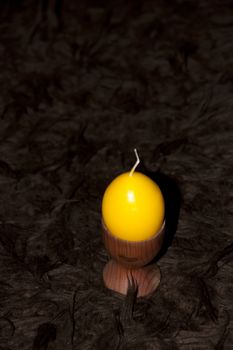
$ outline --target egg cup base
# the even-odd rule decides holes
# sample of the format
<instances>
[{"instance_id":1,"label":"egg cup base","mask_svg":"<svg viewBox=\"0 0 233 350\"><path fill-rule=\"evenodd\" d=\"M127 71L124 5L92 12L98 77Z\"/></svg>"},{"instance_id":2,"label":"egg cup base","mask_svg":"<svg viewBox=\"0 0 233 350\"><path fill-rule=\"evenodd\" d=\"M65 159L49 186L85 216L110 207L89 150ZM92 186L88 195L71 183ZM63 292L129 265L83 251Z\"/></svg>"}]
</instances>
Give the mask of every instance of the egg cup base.
<instances>
[{"instance_id":1,"label":"egg cup base","mask_svg":"<svg viewBox=\"0 0 233 350\"><path fill-rule=\"evenodd\" d=\"M155 292L159 285L161 279L161 275L159 267L155 263L151 264L138 268L132 269L124 266L115 260L111 259L105 266L103 273L103 278L105 286L109 289L122 295L127 295L128 288L133 287L137 293L137 297L149 297Z\"/></svg>"}]
</instances>

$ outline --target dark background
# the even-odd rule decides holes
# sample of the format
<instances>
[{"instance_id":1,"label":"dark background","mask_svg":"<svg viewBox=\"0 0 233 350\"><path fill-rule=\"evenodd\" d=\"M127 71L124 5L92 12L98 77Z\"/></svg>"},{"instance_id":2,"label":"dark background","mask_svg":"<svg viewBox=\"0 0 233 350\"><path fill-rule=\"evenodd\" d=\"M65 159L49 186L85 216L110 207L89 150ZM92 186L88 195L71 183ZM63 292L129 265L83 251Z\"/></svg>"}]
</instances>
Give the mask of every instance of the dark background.
<instances>
[{"instance_id":1,"label":"dark background","mask_svg":"<svg viewBox=\"0 0 233 350\"><path fill-rule=\"evenodd\" d=\"M185 350L232 349L233 337L233 274L232 203L233 139L232 127L233 101L233 11L232 1L217 0L89 1L40 2L35 0L0 1L0 317L0 350L77 350L107 349L116 350ZM171 211L179 215L178 227L171 245L158 262L162 273L162 281L158 290L151 298L134 301L130 292L127 298L119 298L103 287L102 271L108 257L101 240L101 199L106 186L115 176L130 169L135 160L133 152L135 146L138 150L144 169L161 180L165 175L171 189L169 202Z\"/></svg>"}]
</instances>

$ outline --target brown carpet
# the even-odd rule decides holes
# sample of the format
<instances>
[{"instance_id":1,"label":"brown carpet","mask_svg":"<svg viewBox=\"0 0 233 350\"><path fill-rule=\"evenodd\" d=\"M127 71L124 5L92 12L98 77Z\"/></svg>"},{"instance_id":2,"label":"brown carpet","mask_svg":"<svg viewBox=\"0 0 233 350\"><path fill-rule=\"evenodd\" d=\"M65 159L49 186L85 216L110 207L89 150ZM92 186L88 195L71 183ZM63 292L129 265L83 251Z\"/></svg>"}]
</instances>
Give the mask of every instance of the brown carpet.
<instances>
[{"instance_id":1,"label":"brown carpet","mask_svg":"<svg viewBox=\"0 0 233 350\"><path fill-rule=\"evenodd\" d=\"M233 191L233 1L217 0L191 0L71 1L55 2L28 0L1 0L0 5L0 291L0 350L7 350L174 350L231 350L233 346L233 237L232 231ZM109 258L101 240L101 199L106 186L115 176L130 169L135 160L133 152L136 146L143 162L141 170L151 174L161 185L167 200L167 213L170 217L167 233L169 240L158 262L162 273L162 280L158 291L149 299L135 300L131 290L126 298L120 298L104 288L101 271Z\"/></svg>"}]
</instances>

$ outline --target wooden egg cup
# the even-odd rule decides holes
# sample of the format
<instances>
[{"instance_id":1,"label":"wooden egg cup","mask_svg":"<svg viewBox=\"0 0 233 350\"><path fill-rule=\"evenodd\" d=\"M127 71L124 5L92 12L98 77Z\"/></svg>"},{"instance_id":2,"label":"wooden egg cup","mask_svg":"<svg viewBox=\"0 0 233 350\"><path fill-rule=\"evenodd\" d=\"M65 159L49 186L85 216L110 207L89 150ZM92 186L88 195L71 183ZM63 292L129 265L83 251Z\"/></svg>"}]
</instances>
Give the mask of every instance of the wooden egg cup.
<instances>
[{"instance_id":1,"label":"wooden egg cup","mask_svg":"<svg viewBox=\"0 0 233 350\"><path fill-rule=\"evenodd\" d=\"M149 264L158 253L160 250L163 242L165 227L165 220L158 233L155 234L152 238L142 241L129 241L120 239L112 235L106 227L102 220L103 232L103 240L107 251L108 251L112 258L106 265L103 272L103 278L106 287L125 296L127 293L129 283L134 283L137 288L137 297L143 297L151 295L156 290L160 283L161 275L159 267L155 264Z\"/></svg>"}]
</instances>

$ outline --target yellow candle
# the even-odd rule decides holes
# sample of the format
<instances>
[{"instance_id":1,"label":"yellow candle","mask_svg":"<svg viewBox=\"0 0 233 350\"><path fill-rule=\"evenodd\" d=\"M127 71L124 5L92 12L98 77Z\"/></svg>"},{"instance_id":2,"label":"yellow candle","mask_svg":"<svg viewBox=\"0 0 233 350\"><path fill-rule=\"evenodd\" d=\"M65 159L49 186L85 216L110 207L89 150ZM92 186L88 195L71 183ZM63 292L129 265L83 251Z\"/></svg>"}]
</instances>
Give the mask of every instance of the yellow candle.
<instances>
[{"instance_id":1,"label":"yellow candle","mask_svg":"<svg viewBox=\"0 0 233 350\"><path fill-rule=\"evenodd\" d=\"M116 177L107 188L104 194L102 202L102 214L104 222L108 230L115 236L122 239L132 241L142 241L150 238L158 232L162 225L164 220L164 214L165 208L163 196L160 189L157 184L145 175L139 172L130 171Z\"/></svg>"}]
</instances>

